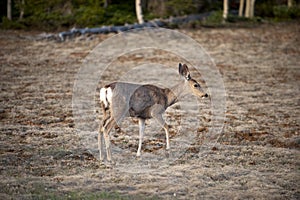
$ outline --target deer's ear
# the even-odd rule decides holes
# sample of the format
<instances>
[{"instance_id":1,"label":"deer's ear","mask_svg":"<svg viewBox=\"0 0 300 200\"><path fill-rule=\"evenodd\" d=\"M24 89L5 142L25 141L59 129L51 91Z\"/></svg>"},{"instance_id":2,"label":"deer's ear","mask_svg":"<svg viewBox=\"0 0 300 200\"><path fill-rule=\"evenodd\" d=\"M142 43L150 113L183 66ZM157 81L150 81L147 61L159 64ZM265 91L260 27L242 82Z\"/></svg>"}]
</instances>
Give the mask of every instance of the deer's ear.
<instances>
[{"instance_id":1,"label":"deer's ear","mask_svg":"<svg viewBox=\"0 0 300 200\"><path fill-rule=\"evenodd\" d=\"M179 74L185 78L187 80L191 79L190 73L186 64L183 64L183 66L180 62L179 64Z\"/></svg>"}]
</instances>

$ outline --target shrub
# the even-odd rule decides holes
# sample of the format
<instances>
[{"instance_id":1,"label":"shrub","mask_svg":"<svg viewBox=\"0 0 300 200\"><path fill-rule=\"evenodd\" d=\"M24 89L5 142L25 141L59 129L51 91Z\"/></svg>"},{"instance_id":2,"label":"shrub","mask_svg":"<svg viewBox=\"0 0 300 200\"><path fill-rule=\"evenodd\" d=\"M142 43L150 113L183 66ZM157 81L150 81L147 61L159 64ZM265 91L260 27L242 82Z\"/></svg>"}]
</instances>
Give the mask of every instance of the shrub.
<instances>
[{"instance_id":1,"label":"shrub","mask_svg":"<svg viewBox=\"0 0 300 200\"><path fill-rule=\"evenodd\" d=\"M274 17L273 9L273 5L275 4L268 2L260 2L258 1L255 5L255 14L256 16L267 17L272 17L270 18Z\"/></svg>"},{"instance_id":2,"label":"shrub","mask_svg":"<svg viewBox=\"0 0 300 200\"><path fill-rule=\"evenodd\" d=\"M193 0L184 0L186 1L178 0L170 0L166 2L167 12L166 14L169 15L174 16L172 15L179 16L187 14L195 13L197 9L196 8L195 4L194 4Z\"/></svg>"},{"instance_id":3,"label":"shrub","mask_svg":"<svg viewBox=\"0 0 300 200\"><path fill-rule=\"evenodd\" d=\"M14 21L10 20L6 17L2 17L2 22L1 27L4 29L25 29L25 28L24 24L23 24L18 21Z\"/></svg>"},{"instance_id":4,"label":"shrub","mask_svg":"<svg viewBox=\"0 0 300 200\"><path fill-rule=\"evenodd\" d=\"M296 6L290 7L290 8L286 6L281 5L279 6L275 6L273 7L273 11L275 19L276 20L289 20L293 19L300 18L300 6Z\"/></svg>"},{"instance_id":5,"label":"shrub","mask_svg":"<svg viewBox=\"0 0 300 200\"><path fill-rule=\"evenodd\" d=\"M211 13L206 19L205 21L204 19L204 24L207 25L220 25L223 21L223 11L215 11Z\"/></svg>"},{"instance_id":6,"label":"shrub","mask_svg":"<svg viewBox=\"0 0 300 200\"><path fill-rule=\"evenodd\" d=\"M133 23L137 21L136 18L135 8L135 4L119 4L115 5L111 5L106 8L105 13L105 20L104 24L117 25L123 25L126 23Z\"/></svg>"},{"instance_id":7,"label":"shrub","mask_svg":"<svg viewBox=\"0 0 300 200\"><path fill-rule=\"evenodd\" d=\"M102 7L86 6L80 6L76 11L75 9L74 20L76 25L80 27L87 27L96 26L100 24L103 24L105 21L104 17L105 13L104 9Z\"/></svg>"}]
</instances>

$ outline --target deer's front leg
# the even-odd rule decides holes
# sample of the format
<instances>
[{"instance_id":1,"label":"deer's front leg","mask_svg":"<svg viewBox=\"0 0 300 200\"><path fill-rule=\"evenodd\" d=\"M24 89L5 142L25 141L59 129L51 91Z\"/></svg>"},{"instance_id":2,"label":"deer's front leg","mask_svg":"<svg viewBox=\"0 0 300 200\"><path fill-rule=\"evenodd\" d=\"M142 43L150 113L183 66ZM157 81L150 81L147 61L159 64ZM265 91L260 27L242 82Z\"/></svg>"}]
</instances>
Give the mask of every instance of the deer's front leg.
<instances>
[{"instance_id":1,"label":"deer's front leg","mask_svg":"<svg viewBox=\"0 0 300 200\"><path fill-rule=\"evenodd\" d=\"M169 150L170 148L169 133L169 127L167 123L164 123L164 128L166 136L166 149Z\"/></svg>"},{"instance_id":2,"label":"deer's front leg","mask_svg":"<svg viewBox=\"0 0 300 200\"><path fill-rule=\"evenodd\" d=\"M169 133L169 127L168 125L163 118L162 115L158 115L156 118L156 119L161 126L162 126L165 131L166 137L166 149L169 150L170 148Z\"/></svg>"},{"instance_id":3,"label":"deer's front leg","mask_svg":"<svg viewBox=\"0 0 300 200\"><path fill-rule=\"evenodd\" d=\"M145 119L143 119L139 118L139 144L137 152L136 156L137 155L138 158L141 154L142 143L145 127Z\"/></svg>"},{"instance_id":4,"label":"deer's front leg","mask_svg":"<svg viewBox=\"0 0 300 200\"><path fill-rule=\"evenodd\" d=\"M165 121L162 116L162 114L164 111L162 106L160 105L154 105L151 114L154 119L156 119L156 120L162 128L164 128L166 136L166 149L168 150L170 149L169 132L169 127L167 123Z\"/></svg>"}]
</instances>

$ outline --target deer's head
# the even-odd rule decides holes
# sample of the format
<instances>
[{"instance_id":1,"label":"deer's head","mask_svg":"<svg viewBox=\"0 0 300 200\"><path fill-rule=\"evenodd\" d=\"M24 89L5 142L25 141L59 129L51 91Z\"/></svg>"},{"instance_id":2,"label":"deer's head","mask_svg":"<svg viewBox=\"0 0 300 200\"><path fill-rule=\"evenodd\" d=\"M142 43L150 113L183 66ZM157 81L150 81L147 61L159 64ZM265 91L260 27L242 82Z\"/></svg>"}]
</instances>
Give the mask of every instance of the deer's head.
<instances>
[{"instance_id":1,"label":"deer's head","mask_svg":"<svg viewBox=\"0 0 300 200\"><path fill-rule=\"evenodd\" d=\"M190 89L192 94L193 94L198 97L203 98L208 97L208 94L204 92L199 83L191 77L189 70L186 64L183 64L179 63L179 74L184 78Z\"/></svg>"}]
</instances>

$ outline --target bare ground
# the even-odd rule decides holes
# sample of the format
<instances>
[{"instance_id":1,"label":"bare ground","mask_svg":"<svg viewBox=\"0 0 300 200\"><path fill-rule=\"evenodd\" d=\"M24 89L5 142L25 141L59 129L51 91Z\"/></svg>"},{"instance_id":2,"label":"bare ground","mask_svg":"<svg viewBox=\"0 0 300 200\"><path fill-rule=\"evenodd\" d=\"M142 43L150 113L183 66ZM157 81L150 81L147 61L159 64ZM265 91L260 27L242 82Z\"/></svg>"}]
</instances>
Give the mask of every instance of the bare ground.
<instances>
[{"instance_id":1,"label":"bare ground","mask_svg":"<svg viewBox=\"0 0 300 200\"><path fill-rule=\"evenodd\" d=\"M99 165L98 160L81 145L79 137L76 133L72 110L72 93L75 76L83 58L100 42L112 35L84 37L61 43L50 41L36 41L35 33L27 32L0 31L0 64L1 68L0 79L0 128L1 132L0 137L0 199L140 199L144 198L185 199L300 199L299 153L300 141L299 131L300 101L300 23L285 23L281 24L266 24L253 27L188 30L180 30L198 41L214 59L218 68L223 76L227 97L227 108L225 125L217 146L210 148L202 148L201 135L207 131L207 117L200 117L201 125L196 132L196 139L177 161L156 170L141 172L128 169L126 173L116 167L108 168ZM133 153L124 159L128 162L138 162L134 156L137 145L137 137L133 141L125 135L131 127L126 127L114 140L114 145L130 149ZM164 144L163 135L156 141L145 140L144 151L150 153L155 151L155 144ZM172 65L178 61L160 54L154 54L147 58ZM140 57L128 57L124 60L134 63L139 61ZM137 135L137 126L133 124L132 132ZM176 117L172 112L167 115L176 121ZM129 140L129 144L120 142L120 138ZM171 145L177 134L172 133ZM113 78L110 73L106 81ZM203 116L208 116L205 108ZM117 62L123 63L122 58Z\"/></svg>"}]
</instances>

